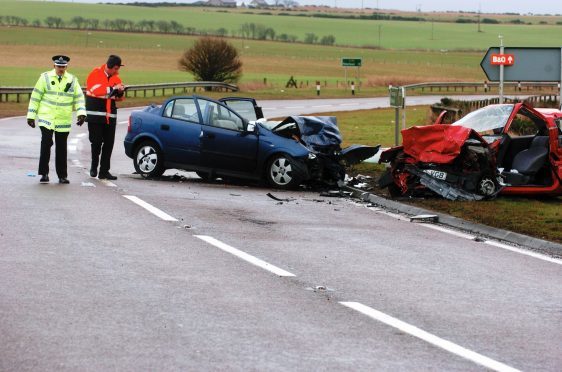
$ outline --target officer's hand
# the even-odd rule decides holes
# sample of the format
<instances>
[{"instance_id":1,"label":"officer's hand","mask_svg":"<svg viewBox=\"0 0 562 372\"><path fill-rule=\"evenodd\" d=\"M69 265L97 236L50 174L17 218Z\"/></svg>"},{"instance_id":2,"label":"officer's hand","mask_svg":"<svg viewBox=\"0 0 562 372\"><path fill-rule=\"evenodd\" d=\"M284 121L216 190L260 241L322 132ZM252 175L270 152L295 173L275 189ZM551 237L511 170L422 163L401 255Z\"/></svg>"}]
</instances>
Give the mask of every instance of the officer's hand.
<instances>
[{"instance_id":1,"label":"officer's hand","mask_svg":"<svg viewBox=\"0 0 562 372\"><path fill-rule=\"evenodd\" d=\"M123 84L118 84L114 86L114 89L116 89L120 91L121 92L122 90L123 92L125 88Z\"/></svg>"},{"instance_id":2,"label":"officer's hand","mask_svg":"<svg viewBox=\"0 0 562 372\"><path fill-rule=\"evenodd\" d=\"M86 117L87 116L81 115L80 114L77 118L77 123L75 123L79 126L83 125L85 121Z\"/></svg>"},{"instance_id":3,"label":"officer's hand","mask_svg":"<svg viewBox=\"0 0 562 372\"><path fill-rule=\"evenodd\" d=\"M35 128L35 120L33 119L27 119L27 123L31 128Z\"/></svg>"}]
</instances>

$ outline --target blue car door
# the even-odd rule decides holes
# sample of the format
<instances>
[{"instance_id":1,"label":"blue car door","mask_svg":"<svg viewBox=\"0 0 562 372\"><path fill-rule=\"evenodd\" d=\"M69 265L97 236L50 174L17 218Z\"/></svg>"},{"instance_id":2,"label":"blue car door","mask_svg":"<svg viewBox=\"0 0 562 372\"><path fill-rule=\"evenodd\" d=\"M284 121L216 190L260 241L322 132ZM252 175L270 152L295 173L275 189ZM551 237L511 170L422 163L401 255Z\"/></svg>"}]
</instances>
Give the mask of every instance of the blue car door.
<instances>
[{"instance_id":1,"label":"blue car door","mask_svg":"<svg viewBox=\"0 0 562 372\"><path fill-rule=\"evenodd\" d=\"M156 129L158 137L162 141L164 154L165 158L167 162L192 165L198 166L200 162L200 138L201 130L200 117L195 100L192 98L180 98L169 101L164 109L161 121Z\"/></svg>"},{"instance_id":2,"label":"blue car door","mask_svg":"<svg viewBox=\"0 0 562 372\"><path fill-rule=\"evenodd\" d=\"M245 127L244 120L232 110L225 106L216 102L200 98L198 98L199 107L203 117L203 124L201 127L201 165L210 168L236 172L249 173L255 172L257 164L258 140L258 135L254 132L250 133L245 131Z\"/></svg>"}]
</instances>

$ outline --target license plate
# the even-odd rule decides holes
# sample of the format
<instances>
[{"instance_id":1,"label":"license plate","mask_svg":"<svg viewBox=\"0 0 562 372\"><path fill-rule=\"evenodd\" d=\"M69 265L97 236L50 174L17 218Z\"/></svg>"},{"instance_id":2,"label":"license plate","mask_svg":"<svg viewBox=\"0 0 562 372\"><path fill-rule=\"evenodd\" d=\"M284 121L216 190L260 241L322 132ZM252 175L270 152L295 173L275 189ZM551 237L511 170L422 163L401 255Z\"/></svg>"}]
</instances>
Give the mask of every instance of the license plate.
<instances>
[{"instance_id":1,"label":"license plate","mask_svg":"<svg viewBox=\"0 0 562 372\"><path fill-rule=\"evenodd\" d=\"M446 180L447 174L448 173L440 171L432 170L424 170L424 172L433 177L437 179L444 180Z\"/></svg>"}]
</instances>

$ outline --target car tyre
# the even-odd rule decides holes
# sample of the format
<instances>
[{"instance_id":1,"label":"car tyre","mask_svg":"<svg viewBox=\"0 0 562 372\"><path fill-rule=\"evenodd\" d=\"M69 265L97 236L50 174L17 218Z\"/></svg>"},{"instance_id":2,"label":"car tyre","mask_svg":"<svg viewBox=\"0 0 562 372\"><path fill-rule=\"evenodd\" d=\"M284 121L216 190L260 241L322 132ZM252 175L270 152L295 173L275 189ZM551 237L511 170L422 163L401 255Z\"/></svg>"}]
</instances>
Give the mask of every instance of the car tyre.
<instances>
[{"instance_id":1,"label":"car tyre","mask_svg":"<svg viewBox=\"0 0 562 372\"><path fill-rule=\"evenodd\" d=\"M144 141L137 147L133 155L133 161L136 172L144 178L150 178L159 177L165 172L163 154L158 145L153 141Z\"/></svg>"},{"instance_id":2,"label":"car tyre","mask_svg":"<svg viewBox=\"0 0 562 372\"><path fill-rule=\"evenodd\" d=\"M297 173L297 168L294 160L290 156L283 154L274 156L267 164L266 171L266 177L269 184L274 187L280 189L294 189L299 186L301 180Z\"/></svg>"},{"instance_id":3,"label":"car tyre","mask_svg":"<svg viewBox=\"0 0 562 372\"><path fill-rule=\"evenodd\" d=\"M491 198L495 196L499 190L500 186L495 178L491 175L485 175L479 180L477 187L477 193L487 198Z\"/></svg>"}]
</instances>

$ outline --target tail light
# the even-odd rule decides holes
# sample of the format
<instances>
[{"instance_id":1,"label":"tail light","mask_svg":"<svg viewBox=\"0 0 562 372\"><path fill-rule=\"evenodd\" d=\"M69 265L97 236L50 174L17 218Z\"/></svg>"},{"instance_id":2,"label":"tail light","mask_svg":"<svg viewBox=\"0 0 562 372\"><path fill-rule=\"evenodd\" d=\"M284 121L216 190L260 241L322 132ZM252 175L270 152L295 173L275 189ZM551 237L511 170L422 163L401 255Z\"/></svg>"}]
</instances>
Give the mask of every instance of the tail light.
<instances>
[{"instance_id":1,"label":"tail light","mask_svg":"<svg viewBox=\"0 0 562 372\"><path fill-rule=\"evenodd\" d=\"M132 122L131 116L129 116L128 121L128 126L127 131L129 134L132 130L132 125L131 120Z\"/></svg>"}]
</instances>

